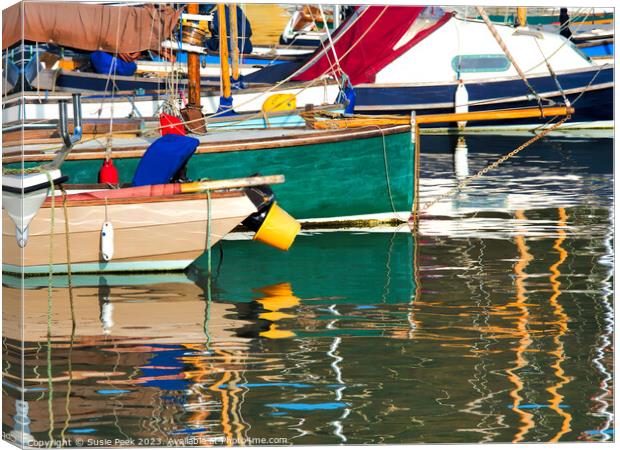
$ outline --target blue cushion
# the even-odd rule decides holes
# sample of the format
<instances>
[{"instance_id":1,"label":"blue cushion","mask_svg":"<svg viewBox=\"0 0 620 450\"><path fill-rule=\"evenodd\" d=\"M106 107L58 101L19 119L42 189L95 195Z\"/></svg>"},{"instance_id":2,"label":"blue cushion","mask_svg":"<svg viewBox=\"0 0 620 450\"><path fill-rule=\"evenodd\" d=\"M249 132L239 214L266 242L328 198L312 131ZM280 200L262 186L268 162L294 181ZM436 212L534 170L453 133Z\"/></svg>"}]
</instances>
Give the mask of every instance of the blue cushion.
<instances>
[{"instance_id":1,"label":"blue cushion","mask_svg":"<svg viewBox=\"0 0 620 450\"><path fill-rule=\"evenodd\" d=\"M187 162L194 153L199 143L198 139L191 137L174 134L166 134L155 141L151 144L142 157L137 168L132 182L133 186L138 186L170 183L173 177Z\"/></svg>"},{"instance_id":2,"label":"blue cushion","mask_svg":"<svg viewBox=\"0 0 620 450\"><path fill-rule=\"evenodd\" d=\"M112 74L130 76L136 72L137 68L137 64L134 62L126 62L103 51L96 51L91 54L90 58L95 72L103 74Z\"/></svg>"}]
</instances>

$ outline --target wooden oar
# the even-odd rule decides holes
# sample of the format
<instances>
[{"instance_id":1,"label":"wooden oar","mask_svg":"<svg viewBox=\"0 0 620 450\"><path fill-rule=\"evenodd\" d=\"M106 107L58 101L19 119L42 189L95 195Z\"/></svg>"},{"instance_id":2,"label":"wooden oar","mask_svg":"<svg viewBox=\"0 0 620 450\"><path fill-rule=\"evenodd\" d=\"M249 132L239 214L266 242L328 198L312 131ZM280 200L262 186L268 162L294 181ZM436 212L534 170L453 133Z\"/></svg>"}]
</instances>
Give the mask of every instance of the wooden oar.
<instances>
[{"instance_id":1,"label":"wooden oar","mask_svg":"<svg viewBox=\"0 0 620 450\"><path fill-rule=\"evenodd\" d=\"M270 176L261 176L241 178L221 180L211 180L179 184L180 192L185 193L191 193L204 191L208 190L237 189L255 186L278 184L284 183L285 179L284 175L274 175Z\"/></svg>"}]
</instances>

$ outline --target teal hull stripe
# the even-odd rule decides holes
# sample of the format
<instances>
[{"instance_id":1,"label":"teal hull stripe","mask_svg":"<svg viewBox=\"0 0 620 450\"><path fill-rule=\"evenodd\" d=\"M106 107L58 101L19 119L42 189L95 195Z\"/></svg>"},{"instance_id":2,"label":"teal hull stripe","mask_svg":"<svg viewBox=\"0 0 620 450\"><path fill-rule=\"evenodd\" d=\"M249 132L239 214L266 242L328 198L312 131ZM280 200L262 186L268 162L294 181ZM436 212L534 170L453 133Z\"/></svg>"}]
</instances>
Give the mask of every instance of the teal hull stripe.
<instances>
[{"instance_id":1,"label":"teal hull stripe","mask_svg":"<svg viewBox=\"0 0 620 450\"><path fill-rule=\"evenodd\" d=\"M194 283L183 273L176 272L174 273L156 274L150 273L128 274L96 274L92 273L84 274L78 274L72 273L71 281L71 285L75 287L104 285L109 286L133 286L148 285L166 283ZM49 279L47 273L38 275L30 273L24 278L17 274L11 274L5 273L3 276L3 283L7 286L13 288L22 288L22 279L24 289L37 289L48 285ZM68 275L64 274L54 275L54 287L60 288L69 287L69 282Z\"/></svg>"},{"instance_id":2,"label":"teal hull stripe","mask_svg":"<svg viewBox=\"0 0 620 450\"><path fill-rule=\"evenodd\" d=\"M113 262L103 263L99 262L91 263L77 263L71 265L71 273L125 272L182 271L191 264L194 260L179 260L161 261L153 260L151 261ZM22 267L9 264L3 264L2 268L3 272L7 273L18 274L23 273L27 275L49 274L49 265L26 266ZM66 264L55 264L53 267L53 274L61 274L69 272Z\"/></svg>"}]
</instances>

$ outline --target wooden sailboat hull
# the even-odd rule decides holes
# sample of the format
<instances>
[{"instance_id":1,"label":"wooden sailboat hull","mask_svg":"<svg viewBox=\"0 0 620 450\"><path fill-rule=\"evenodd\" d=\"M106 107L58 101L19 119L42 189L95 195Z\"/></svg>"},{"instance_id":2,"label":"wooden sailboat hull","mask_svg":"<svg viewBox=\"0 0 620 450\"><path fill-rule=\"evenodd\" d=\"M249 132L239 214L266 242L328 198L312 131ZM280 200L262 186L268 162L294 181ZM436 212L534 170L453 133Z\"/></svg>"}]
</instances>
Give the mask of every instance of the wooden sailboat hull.
<instances>
[{"instance_id":1,"label":"wooden sailboat hull","mask_svg":"<svg viewBox=\"0 0 620 450\"><path fill-rule=\"evenodd\" d=\"M272 186L279 204L297 219L317 219L331 221L381 214L386 218L406 220L413 202L414 152L409 125L336 130L279 130L241 131L203 136L195 154L188 163L188 176L193 179L206 178L232 178L258 172L263 175L283 174L288 182ZM103 149L82 147L78 144L63 165L63 173L69 176L72 183L93 183L105 156ZM118 170L121 182L130 182L140 158L149 143L144 139L140 145L116 146L113 152L114 163ZM30 153L26 148L26 166L35 166L53 155ZM20 160L8 156L5 150L4 163L13 166Z\"/></svg>"},{"instance_id":2,"label":"wooden sailboat hull","mask_svg":"<svg viewBox=\"0 0 620 450\"><path fill-rule=\"evenodd\" d=\"M28 242L22 253L15 238L15 227L3 208L3 272L36 274L49 272L51 263L54 273L66 273L68 269L68 247L70 251L71 272L87 272L156 271L182 270L207 249L208 206L206 194L192 194L130 199L126 198L87 200L67 200L69 235L65 234L65 216L61 197L56 197L54 209L49 198L30 224ZM257 209L243 191L227 193L214 193L211 200L210 245L214 244ZM114 228L114 252L111 261L103 261L101 254L101 229L104 221L110 221Z\"/></svg>"}]
</instances>

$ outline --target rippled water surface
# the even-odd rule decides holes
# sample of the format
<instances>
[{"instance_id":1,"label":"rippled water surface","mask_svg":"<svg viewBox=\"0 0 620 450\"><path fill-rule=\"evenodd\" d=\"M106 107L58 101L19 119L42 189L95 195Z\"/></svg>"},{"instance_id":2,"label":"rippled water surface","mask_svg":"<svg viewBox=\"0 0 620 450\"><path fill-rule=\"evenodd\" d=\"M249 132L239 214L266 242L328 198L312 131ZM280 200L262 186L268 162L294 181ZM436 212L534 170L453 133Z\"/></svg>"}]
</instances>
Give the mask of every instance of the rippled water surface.
<instances>
[{"instance_id":1,"label":"rippled water surface","mask_svg":"<svg viewBox=\"0 0 620 450\"><path fill-rule=\"evenodd\" d=\"M465 191L430 207L415 236L405 226L399 229L308 232L299 237L291 251L285 254L246 240L227 240L212 253L214 278L208 279L206 254L185 274L142 276L73 276L71 289L66 277L55 277L51 305L48 301L47 278L27 278L24 308L20 310L18 280L4 279L3 431L39 440L65 440L65 445L260 443L269 444L538 442L613 440L612 156L613 140L553 137L531 147ZM527 137L467 137L468 155L451 137L422 136L422 204L455 186L457 177L473 173L524 141ZM20 385L22 351L25 361L23 390ZM17 326L23 313L25 328Z\"/></svg>"}]
</instances>

